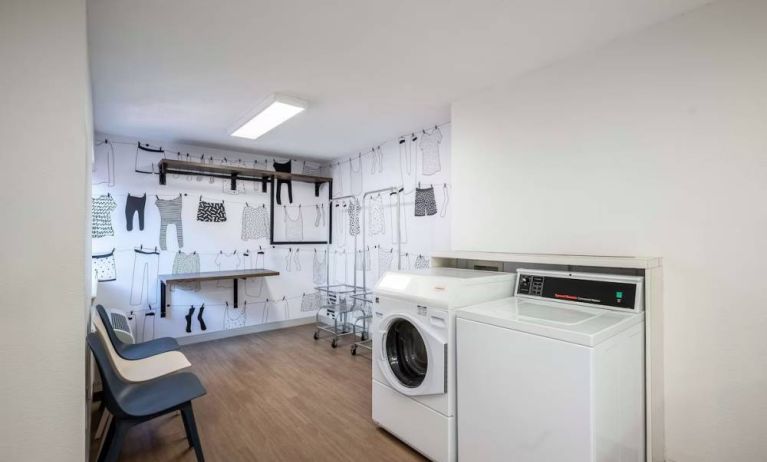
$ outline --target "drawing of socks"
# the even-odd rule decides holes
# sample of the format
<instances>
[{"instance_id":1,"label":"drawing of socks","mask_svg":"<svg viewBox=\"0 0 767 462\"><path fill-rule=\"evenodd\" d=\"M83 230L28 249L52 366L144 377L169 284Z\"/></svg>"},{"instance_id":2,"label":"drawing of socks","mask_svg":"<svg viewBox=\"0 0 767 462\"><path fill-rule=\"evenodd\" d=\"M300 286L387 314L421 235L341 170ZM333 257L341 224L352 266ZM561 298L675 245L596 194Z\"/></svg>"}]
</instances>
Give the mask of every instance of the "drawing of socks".
<instances>
[{"instance_id":1,"label":"drawing of socks","mask_svg":"<svg viewBox=\"0 0 767 462\"><path fill-rule=\"evenodd\" d=\"M197 318L199 322L201 331L205 331L206 330L206 326L204 321L203 318L203 313L205 308L204 304L200 307L199 312Z\"/></svg>"},{"instance_id":2,"label":"drawing of socks","mask_svg":"<svg viewBox=\"0 0 767 462\"><path fill-rule=\"evenodd\" d=\"M442 209L440 213L440 217L444 218L446 215L447 210L447 206L449 202L449 194L447 184L443 184L443 200Z\"/></svg>"},{"instance_id":3,"label":"drawing of socks","mask_svg":"<svg viewBox=\"0 0 767 462\"><path fill-rule=\"evenodd\" d=\"M193 305L189 310L187 315L185 315L186 323L186 330L187 334L192 332L191 327L192 319L195 309Z\"/></svg>"},{"instance_id":4,"label":"drawing of socks","mask_svg":"<svg viewBox=\"0 0 767 462\"><path fill-rule=\"evenodd\" d=\"M296 271L302 271L299 255L299 250L301 249L296 249L293 255L294 261L294 263Z\"/></svg>"}]
</instances>

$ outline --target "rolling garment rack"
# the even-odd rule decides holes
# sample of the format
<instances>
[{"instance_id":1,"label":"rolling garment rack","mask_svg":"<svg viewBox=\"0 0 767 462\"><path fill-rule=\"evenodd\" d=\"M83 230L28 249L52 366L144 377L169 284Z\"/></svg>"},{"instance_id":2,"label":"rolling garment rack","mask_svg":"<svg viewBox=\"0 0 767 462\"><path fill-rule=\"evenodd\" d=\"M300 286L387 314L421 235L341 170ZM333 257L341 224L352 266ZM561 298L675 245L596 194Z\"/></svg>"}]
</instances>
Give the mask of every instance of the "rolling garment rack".
<instances>
[{"instance_id":1,"label":"rolling garment rack","mask_svg":"<svg viewBox=\"0 0 767 462\"><path fill-rule=\"evenodd\" d=\"M354 270L353 284L339 284L331 285L330 280L330 246L332 242L332 234L328 239L326 263L327 282L325 286L319 286L315 288L321 295L321 303L315 315L315 331L313 337L316 341L322 337L322 332L326 332L331 340L331 347L336 348L341 337L348 335L352 335L356 333L353 323L349 321L351 314L361 309L357 306L357 301L352 296L364 293L364 289L357 285L356 262L357 235L354 236ZM357 198L353 195L348 195L329 199L331 218L333 203L341 200ZM333 320L326 323L325 319Z\"/></svg>"},{"instance_id":2,"label":"rolling garment rack","mask_svg":"<svg viewBox=\"0 0 767 462\"><path fill-rule=\"evenodd\" d=\"M353 343L350 348L352 355L356 355L358 348L362 348L372 351L372 339L370 339L369 326L372 319L372 308L375 301L372 292L367 290L366 265L367 261L365 223L366 221L363 216L361 229L362 239L362 255L363 281L362 285L363 293L352 295L353 299L362 305L362 315L357 317L352 324L354 338L357 339L357 329L361 323L360 340ZM400 227L401 199L400 194L404 189L400 187L390 187L366 192L363 195L363 205L368 197L374 194L388 193L391 196L396 195L396 221L397 265L397 269L401 270L401 234ZM355 259L356 257L356 241L355 243Z\"/></svg>"}]
</instances>

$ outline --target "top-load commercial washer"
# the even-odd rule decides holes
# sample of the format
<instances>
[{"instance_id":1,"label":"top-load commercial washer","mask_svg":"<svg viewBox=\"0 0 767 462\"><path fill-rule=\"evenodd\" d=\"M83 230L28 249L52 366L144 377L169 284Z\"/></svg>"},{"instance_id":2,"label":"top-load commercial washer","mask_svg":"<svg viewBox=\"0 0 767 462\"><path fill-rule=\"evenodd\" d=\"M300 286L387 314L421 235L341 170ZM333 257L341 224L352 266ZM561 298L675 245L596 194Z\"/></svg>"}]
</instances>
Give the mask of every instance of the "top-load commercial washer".
<instances>
[{"instance_id":1,"label":"top-load commercial washer","mask_svg":"<svg viewBox=\"0 0 767 462\"><path fill-rule=\"evenodd\" d=\"M462 461L591 462L641 462L645 461L644 341L643 277L528 270L520 269L517 274L516 296L457 311L458 455Z\"/></svg>"}]
</instances>

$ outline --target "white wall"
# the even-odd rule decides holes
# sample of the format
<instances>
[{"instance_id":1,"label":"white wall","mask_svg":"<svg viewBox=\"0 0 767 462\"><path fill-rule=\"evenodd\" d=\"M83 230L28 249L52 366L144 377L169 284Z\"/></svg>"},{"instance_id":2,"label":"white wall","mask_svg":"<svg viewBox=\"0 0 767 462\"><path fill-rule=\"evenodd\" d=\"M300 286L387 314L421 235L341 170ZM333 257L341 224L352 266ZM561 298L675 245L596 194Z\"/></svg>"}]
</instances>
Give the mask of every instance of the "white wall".
<instances>
[{"instance_id":1,"label":"white wall","mask_svg":"<svg viewBox=\"0 0 767 462\"><path fill-rule=\"evenodd\" d=\"M767 320L760 273L766 252L767 210L764 204L767 187L767 62L764 51L767 40L767 3L755 0L719 2L609 45L603 49L554 65L453 104L453 173L455 213L452 225L453 249L579 254L660 256L664 259L666 420L667 458L677 461L762 461L767 453L765 414L767 410L767 373L764 364Z\"/></svg>"},{"instance_id":2,"label":"white wall","mask_svg":"<svg viewBox=\"0 0 767 462\"><path fill-rule=\"evenodd\" d=\"M0 459L17 461L81 461L85 459L85 324L87 281L86 277L88 168L91 129L86 40L85 2L81 0L40 1L13 0L0 2L0 62L4 63L0 77L0 132L3 166L0 170L0 202L5 223L0 229L0 260L3 264L0 290L2 294L0 335Z\"/></svg>"}]
</instances>

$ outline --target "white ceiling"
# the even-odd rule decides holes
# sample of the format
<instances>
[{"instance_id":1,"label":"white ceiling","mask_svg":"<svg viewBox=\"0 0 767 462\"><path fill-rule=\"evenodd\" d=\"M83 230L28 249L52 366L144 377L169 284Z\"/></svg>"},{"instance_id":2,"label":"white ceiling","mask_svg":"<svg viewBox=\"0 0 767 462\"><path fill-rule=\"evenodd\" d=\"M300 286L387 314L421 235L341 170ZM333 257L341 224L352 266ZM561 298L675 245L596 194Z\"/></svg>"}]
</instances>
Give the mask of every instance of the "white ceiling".
<instances>
[{"instance_id":1,"label":"white ceiling","mask_svg":"<svg viewBox=\"0 0 767 462\"><path fill-rule=\"evenodd\" d=\"M410 131L450 120L449 103L476 90L689 10L710 0L273 0L92 0L88 2L90 51L96 130L105 133L250 151L265 151L306 157L331 158L360 151ZM270 93L281 92L309 100L309 109L256 141L228 137L233 124Z\"/></svg>"}]
</instances>

